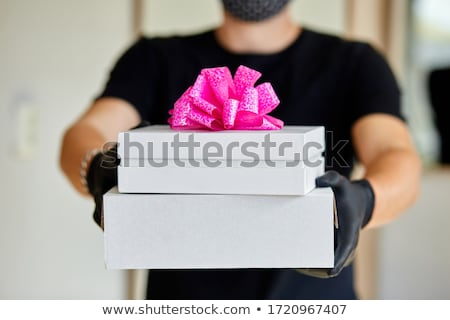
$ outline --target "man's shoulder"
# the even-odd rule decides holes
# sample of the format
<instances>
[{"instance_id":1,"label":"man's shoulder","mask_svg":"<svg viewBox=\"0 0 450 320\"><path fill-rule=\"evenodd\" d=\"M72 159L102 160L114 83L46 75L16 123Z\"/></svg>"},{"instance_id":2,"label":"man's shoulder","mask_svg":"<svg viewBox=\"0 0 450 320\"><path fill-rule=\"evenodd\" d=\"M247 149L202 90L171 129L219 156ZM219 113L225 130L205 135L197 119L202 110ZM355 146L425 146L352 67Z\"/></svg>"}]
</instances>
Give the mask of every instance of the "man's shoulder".
<instances>
[{"instance_id":1,"label":"man's shoulder","mask_svg":"<svg viewBox=\"0 0 450 320\"><path fill-rule=\"evenodd\" d=\"M317 48L321 48L336 49L354 53L359 54L367 50L373 49L373 47L367 42L351 39L345 37L341 35L328 32L320 31L316 29L312 29L306 28L304 33L307 33L310 43L314 43Z\"/></svg>"},{"instance_id":2,"label":"man's shoulder","mask_svg":"<svg viewBox=\"0 0 450 320\"><path fill-rule=\"evenodd\" d=\"M307 47L310 57L314 57L317 61L322 60L323 63L328 65L331 64L349 70L355 70L359 65L379 61L383 54L368 42L350 39L343 36L310 29L306 29L307 44L303 47Z\"/></svg>"}]
</instances>

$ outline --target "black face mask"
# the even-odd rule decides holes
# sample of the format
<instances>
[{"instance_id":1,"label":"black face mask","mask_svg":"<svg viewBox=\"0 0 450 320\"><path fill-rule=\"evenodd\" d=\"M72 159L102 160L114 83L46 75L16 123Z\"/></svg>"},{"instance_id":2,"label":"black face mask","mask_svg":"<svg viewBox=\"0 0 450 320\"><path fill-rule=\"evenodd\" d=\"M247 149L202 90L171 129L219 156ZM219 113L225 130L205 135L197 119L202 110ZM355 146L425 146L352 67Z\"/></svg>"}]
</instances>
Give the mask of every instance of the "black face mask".
<instances>
[{"instance_id":1,"label":"black face mask","mask_svg":"<svg viewBox=\"0 0 450 320\"><path fill-rule=\"evenodd\" d=\"M281 11L290 0L222 0L225 10L235 17L241 20L248 21L261 21L271 17L275 15Z\"/></svg>"}]
</instances>

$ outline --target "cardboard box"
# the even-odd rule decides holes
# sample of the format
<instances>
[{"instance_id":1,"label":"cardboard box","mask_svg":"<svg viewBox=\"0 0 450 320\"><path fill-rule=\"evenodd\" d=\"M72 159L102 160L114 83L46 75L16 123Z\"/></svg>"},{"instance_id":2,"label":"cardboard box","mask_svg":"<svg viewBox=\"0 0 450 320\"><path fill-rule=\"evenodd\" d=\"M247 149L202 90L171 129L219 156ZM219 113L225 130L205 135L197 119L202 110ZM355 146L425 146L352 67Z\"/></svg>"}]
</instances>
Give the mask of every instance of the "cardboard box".
<instances>
[{"instance_id":1,"label":"cardboard box","mask_svg":"<svg viewBox=\"0 0 450 320\"><path fill-rule=\"evenodd\" d=\"M108 269L167 269L228 268L323 268L332 267L334 258L333 231L333 194L330 188L316 189L305 196L280 196L157 194L119 194L116 188L104 195L104 221L105 261Z\"/></svg>"},{"instance_id":2,"label":"cardboard box","mask_svg":"<svg viewBox=\"0 0 450 320\"><path fill-rule=\"evenodd\" d=\"M216 132L195 130L191 131L175 131L166 126L157 125L120 133L118 151L121 161L118 171L118 188L121 193L185 193L214 194L305 195L314 188L316 177L324 173L324 160L322 156L325 146L324 127L287 126L277 131L222 131Z\"/></svg>"}]
</instances>

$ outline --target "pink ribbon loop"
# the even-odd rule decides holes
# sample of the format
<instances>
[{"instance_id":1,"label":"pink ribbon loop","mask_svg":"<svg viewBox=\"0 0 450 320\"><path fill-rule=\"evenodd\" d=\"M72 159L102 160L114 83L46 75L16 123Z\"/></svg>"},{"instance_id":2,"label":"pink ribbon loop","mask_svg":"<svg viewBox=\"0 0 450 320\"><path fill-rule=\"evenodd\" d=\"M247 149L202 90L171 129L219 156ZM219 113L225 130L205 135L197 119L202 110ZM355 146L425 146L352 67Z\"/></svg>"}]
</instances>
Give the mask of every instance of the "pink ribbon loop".
<instances>
[{"instance_id":1,"label":"pink ribbon loop","mask_svg":"<svg viewBox=\"0 0 450 320\"><path fill-rule=\"evenodd\" d=\"M267 115L279 105L280 101L270 83L264 83L254 87L257 80L262 76L260 72L244 66L240 66L233 77L227 67L209 68L203 69L192 86L187 89L175 103L173 108L169 112L170 116L168 121L172 129L180 130L187 129L233 130L279 130L284 126L283 121Z\"/></svg>"},{"instance_id":2,"label":"pink ribbon loop","mask_svg":"<svg viewBox=\"0 0 450 320\"><path fill-rule=\"evenodd\" d=\"M234 80L236 89L236 96L239 100L247 87L253 87L257 80L261 77L261 73L257 71L242 65L240 66L239 66L235 74Z\"/></svg>"}]
</instances>

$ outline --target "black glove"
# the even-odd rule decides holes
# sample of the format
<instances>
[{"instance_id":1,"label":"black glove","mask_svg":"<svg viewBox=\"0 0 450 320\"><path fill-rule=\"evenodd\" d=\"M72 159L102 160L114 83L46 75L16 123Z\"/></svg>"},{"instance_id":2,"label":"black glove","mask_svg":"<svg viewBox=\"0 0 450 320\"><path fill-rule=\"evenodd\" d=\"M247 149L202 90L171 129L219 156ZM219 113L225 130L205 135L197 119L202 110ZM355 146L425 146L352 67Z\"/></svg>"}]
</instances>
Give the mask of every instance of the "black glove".
<instances>
[{"instance_id":1,"label":"black glove","mask_svg":"<svg viewBox=\"0 0 450 320\"><path fill-rule=\"evenodd\" d=\"M117 142L108 147L104 147L102 152L99 152L92 160L86 177L89 193L93 196L95 203L95 209L93 215L94 221L103 229L102 213L103 201L103 195L117 184L117 167L120 163L117 152Z\"/></svg>"},{"instance_id":2,"label":"black glove","mask_svg":"<svg viewBox=\"0 0 450 320\"><path fill-rule=\"evenodd\" d=\"M103 205L103 195L113 187L117 185L117 167L120 163L120 159L118 158L117 147L117 143L112 143L103 147L103 151L97 154L92 160L87 173L86 179L89 192L93 197L95 202L95 209L93 215L94 220L103 230L103 217L102 213ZM132 129L148 126L148 122L144 121Z\"/></svg>"},{"instance_id":3,"label":"black glove","mask_svg":"<svg viewBox=\"0 0 450 320\"><path fill-rule=\"evenodd\" d=\"M333 189L336 205L338 224L334 235L335 241L334 264L334 268L330 269L299 269L300 272L313 276L323 278L333 277L339 275L343 268L352 262L358 242L360 230L370 221L373 212L375 196L372 188L369 182L365 180L350 181L346 178L335 171L328 171L323 176L316 178L316 183L317 187L330 187Z\"/></svg>"}]
</instances>

